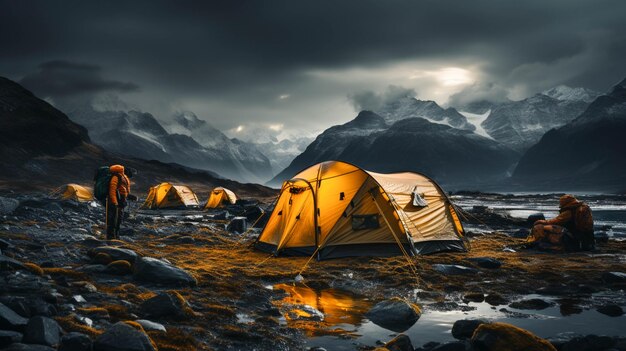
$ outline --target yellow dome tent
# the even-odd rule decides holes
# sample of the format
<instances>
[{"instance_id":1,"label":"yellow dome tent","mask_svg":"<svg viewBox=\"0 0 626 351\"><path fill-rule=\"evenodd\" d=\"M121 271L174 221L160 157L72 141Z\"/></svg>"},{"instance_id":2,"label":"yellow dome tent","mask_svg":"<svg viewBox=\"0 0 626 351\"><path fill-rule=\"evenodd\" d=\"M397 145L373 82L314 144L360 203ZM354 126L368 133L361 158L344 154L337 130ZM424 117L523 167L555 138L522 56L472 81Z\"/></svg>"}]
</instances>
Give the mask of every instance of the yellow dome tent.
<instances>
[{"instance_id":1,"label":"yellow dome tent","mask_svg":"<svg viewBox=\"0 0 626 351\"><path fill-rule=\"evenodd\" d=\"M143 208L153 209L174 208L182 208L194 206L199 206L199 202L196 195L188 186L182 185L176 185L166 182L150 188L147 198L142 207Z\"/></svg>"},{"instance_id":2,"label":"yellow dome tent","mask_svg":"<svg viewBox=\"0 0 626 351\"><path fill-rule=\"evenodd\" d=\"M73 184L67 184L58 188L54 191L52 195L60 199L65 200L72 200L80 202L87 202L95 200L91 189L86 188L80 185L71 183Z\"/></svg>"},{"instance_id":3,"label":"yellow dome tent","mask_svg":"<svg viewBox=\"0 0 626 351\"><path fill-rule=\"evenodd\" d=\"M341 161L327 161L310 167L299 173L293 178L284 182L277 203L255 245L259 250L286 255L311 255L317 251L317 259L351 256L385 256L401 254L403 250L414 254L425 254L442 251L465 251L463 227L453 206L443 190L431 179L421 174L410 172L383 174L366 171L356 166Z\"/></svg>"},{"instance_id":4,"label":"yellow dome tent","mask_svg":"<svg viewBox=\"0 0 626 351\"><path fill-rule=\"evenodd\" d=\"M205 209L209 209L214 208L223 207L228 204L235 204L237 200L235 193L228 189L221 187L216 187L211 193L204 208Z\"/></svg>"}]
</instances>

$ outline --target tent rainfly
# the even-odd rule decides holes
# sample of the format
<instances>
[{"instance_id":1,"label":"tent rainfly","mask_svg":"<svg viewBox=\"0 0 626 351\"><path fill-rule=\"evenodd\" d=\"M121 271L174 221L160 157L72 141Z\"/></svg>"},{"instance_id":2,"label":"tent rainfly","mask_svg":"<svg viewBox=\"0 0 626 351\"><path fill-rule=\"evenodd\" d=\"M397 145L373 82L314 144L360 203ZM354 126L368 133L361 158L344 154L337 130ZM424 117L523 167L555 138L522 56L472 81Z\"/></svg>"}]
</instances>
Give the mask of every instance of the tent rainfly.
<instances>
[{"instance_id":1,"label":"tent rainfly","mask_svg":"<svg viewBox=\"0 0 626 351\"><path fill-rule=\"evenodd\" d=\"M176 208L183 208L195 206L199 206L199 202L196 195L188 186L182 185L176 185L166 182L150 188L147 198L142 207L143 208L153 209Z\"/></svg>"},{"instance_id":2,"label":"tent rainfly","mask_svg":"<svg viewBox=\"0 0 626 351\"><path fill-rule=\"evenodd\" d=\"M351 256L388 256L400 254L404 251L413 254L425 254L444 251L467 251L462 239L464 231L454 207L442 189L431 179L421 174L410 172L383 174L366 171L354 165L338 161L327 161L310 167L299 173L293 178L284 182L276 205L255 245L258 249L280 255L311 255L317 252L317 259L324 259Z\"/></svg>"},{"instance_id":3,"label":"tent rainfly","mask_svg":"<svg viewBox=\"0 0 626 351\"><path fill-rule=\"evenodd\" d=\"M63 200L74 200L80 202L86 202L93 201L94 198L92 190L77 184L67 184L58 188L53 192L53 196L57 197Z\"/></svg>"},{"instance_id":4,"label":"tent rainfly","mask_svg":"<svg viewBox=\"0 0 626 351\"><path fill-rule=\"evenodd\" d=\"M237 200L235 193L228 189L221 187L216 187L211 193L203 209L209 209L223 207L229 204L235 204Z\"/></svg>"}]
</instances>

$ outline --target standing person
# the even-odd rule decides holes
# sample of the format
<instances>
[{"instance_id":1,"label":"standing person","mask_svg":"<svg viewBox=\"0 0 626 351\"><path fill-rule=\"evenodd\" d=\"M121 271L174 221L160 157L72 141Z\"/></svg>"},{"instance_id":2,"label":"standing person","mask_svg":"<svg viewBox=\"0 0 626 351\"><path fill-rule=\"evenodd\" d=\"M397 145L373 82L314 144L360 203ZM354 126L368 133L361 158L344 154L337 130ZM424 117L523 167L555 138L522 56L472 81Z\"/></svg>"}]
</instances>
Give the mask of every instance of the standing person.
<instances>
[{"instance_id":1,"label":"standing person","mask_svg":"<svg viewBox=\"0 0 626 351\"><path fill-rule=\"evenodd\" d=\"M111 175L108 194L106 201L106 229L107 239L109 240L118 238L121 224L124 214L124 209L127 205L127 199L135 197L131 195L130 196L131 184L130 180L135 172L132 168L125 169L123 165L112 165L109 169Z\"/></svg>"},{"instance_id":2,"label":"standing person","mask_svg":"<svg viewBox=\"0 0 626 351\"><path fill-rule=\"evenodd\" d=\"M591 210L587 204L578 200L571 194L561 196L559 203L560 210L558 216L549 220L540 220L535 222L533 228L529 237L529 241L547 244L557 248L561 248L569 251L592 250L595 248L595 241L593 229L593 219Z\"/></svg>"}]
</instances>

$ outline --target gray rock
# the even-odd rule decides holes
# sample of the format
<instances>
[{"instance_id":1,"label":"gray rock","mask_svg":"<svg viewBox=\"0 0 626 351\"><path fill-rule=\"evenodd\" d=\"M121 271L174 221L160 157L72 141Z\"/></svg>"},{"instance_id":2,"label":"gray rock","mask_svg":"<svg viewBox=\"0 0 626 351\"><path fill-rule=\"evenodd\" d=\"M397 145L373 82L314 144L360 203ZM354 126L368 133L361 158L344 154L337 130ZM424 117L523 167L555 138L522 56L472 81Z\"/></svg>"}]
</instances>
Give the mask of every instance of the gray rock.
<instances>
[{"instance_id":1,"label":"gray rock","mask_svg":"<svg viewBox=\"0 0 626 351\"><path fill-rule=\"evenodd\" d=\"M433 264L432 267L435 270L443 274L448 275L464 275L477 274L479 271L476 269L464 266L459 265L437 264Z\"/></svg>"},{"instance_id":2,"label":"gray rock","mask_svg":"<svg viewBox=\"0 0 626 351\"><path fill-rule=\"evenodd\" d=\"M19 205L19 201L14 199L4 197L0 197L0 215L7 215L12 213L16 210Z\"/></svg>"},{"instance_id":3,"label":"gray rock","mask_svg":"<svg viewBox=\"0 0 626 351\"><path fill-rule=\"evenodd\" d=\"M142 326L146 331L154 331L152 330L166 332L166 329L164 325L149 320L141 319L140 319L135 321L136 322Z\"/></svg>"},{"instance_id":4,"label":"gray rock","mask_svg":"<svg viewBox=\"0 0 626 351\"><path fill-rule=\"evenodd\" d=\"M9 346L9 347L2 349L2 351L55 351L55 349L51 347L42 345L23 344L21 343L14 343Z\"/></svg>"},{"instance_id":5,"label":"gray rock","mask_svg":"<svg viewBox=\"0 0 626 351\"><path fill-rule=\"evenodd\" d=\"M559 348L560 351L591 351L608 350L616 344L616 340L612 339L613 338L606 336L589 335L585 336L576 336L572 338L568 341L561 344Z\"/></svg>"},{"instance_id":6,"label":"gray rock","mask_svg":"<svg viewBox=\"0 0 626 351\"><path fill-rule=\"evenodd\" d=\"M2 255L0 255L0 270L5 270L12 269L10 270L20 269L24 269L24 265L20 262L16 260L6 256Z\"/></svg>"},{"instance_id":7,"label":"gray rock","mask_svg":"<svg viewBox=\"0 0 626 351\"><path fill-rule=\"evenodd\" d=\"M183 316L185 313L184 309L186 302L174 294L166 292L162 292L157 295L145 301L139 306L141 315L146 317L150 317L179 316Z\"/></svg>"},{"instance_id":8,"label":"gray rock","mask_svg":"<svg viewBox=\"0 0 626 351\"><path fill-rule=\"evenodd\" d=\"M89 265L85 265L81 267L80 266L77 270L84 272L91 273L104 273L107 267L105 265L97 264L91 264Z\"/></svg>"},{"instance_id":9,"label":"gray rock","mask_svg":"<svg viewBox=\"0 0 626 351\"><path fill-rule=\"evenodd\" d=\"M11 243L5 240L1 239L0 240L0 250L5 250L11 246ZM1 251L0 253L1 255Z\"/></svg>"},{"instance_id":10,"label":"gray rock","mask_svg":"<svg viewBox=\"0 0 626 351\"><path fill-rule=\"evenodd\" d=\"M479 319L473 319L471 320L457 320L453 325L451 332L453 337L460 340L469 339L471 338L474 332L479 325L489 322Z\"/></svg>"},{"instance_id":11,"label":"gray rock","mask_svg":"<svg viewBox=\"0 0 626 351\"><path fill-rule=\"evenodd\" d=\"M471 350L469 343L470 342L456 341L455 342L451 342L439 345L429 350L430 351L462 351Z\"/></svg>"},{"instance_id":12,"label":"gray rock","mask_svg":"<svg viewBox=\"0 0 626 351\"><path fill-rule=\"evenodd\" d=\"M20 333L15 331L0 330L0 348L6 347L7 346L13 343L20 343L23 337L23 334Z\"/></svg>"},{"instance_id":13,"label":"gray rock","mask_svg":"<svg viewBox=\"0 0 626 351\"><path fill-rule=\"evenodd\" d=\"M227 227L228 232L239 233L244 233L247 229L247 218L245 217L234 217L230 222Z\"/></svg>"},{"instance_id":14,"label":"gray rock","mask_svg":"<svg viewBox=\"0 0 626 351\"><path fill-rule=\"evenodd\" d=\"M610 284L617 283L626 283L626 273L620 272L607 272L602 275L602 280L606 283Z\"/></svg>"},{"instance_id":15,"label":"gray rock","mask_svg":"<svg viewBox=\"0 0 626 351\"><path fill-rule=\"evenodd\" d=\"M99 253L105 253L109 255L115 261L120 260L124 260L129 262L133 264L139 256L137 253L132 250L108 246L100 246L102 247L97 247L91 250L91 251L94 256Z\"/></svg>"},{"instance_id":16,"label":"gray rock","mask_svg":"<svg viewBox=\"0 0 626 351\"><path fill-rule=\"evenodd\" d=\"M421 312L417 306L413 305L402 299L398 298L393 298L378 303L367 312L366 317L376 324L384 328L397 332L402 332L410 328L421 316Z\"/></svg>"},{"instance_id":17,"label":"gray rock","mask_svg":"<svg viewBox=\"0 0 626 351\"><path fill-rule=\"evenodd\" d=\"M197 283L196 279L187 272L164 261L154 258L146 257L142 257L137 260L134 269L134 278L139 281L148 282L158 284L195 286Z\"/></svg>"},{"instance_id":18,"label":"gray rock","mask_svg":"<svg viewBox=\"0 0 626 351\"><path fill-rule=\"evenodd\" d=\"M92 341L87 335L80 333L76 332L72 332L67 334L62 337L60 346L58 351L92 351Z\"/></svg>"},{"instance_id":19,"label":"gray rock","mask_svg":"<svg viewBox=\"0 0 626 351\"><path fill-rule=\"evenodd\" d=\"M500 268L502 264L500 261L493 258L487 257L475 257L473 258L467 258L466 260L474 263L480 267L483 268L492 269L496 269Z\"/></svg>"},{"instance_id":20,"label":"gray rock","mask_svg":"<svg viewBox=\"0 0 626 351\"><path fill-rule=\"evenodd\" d=\"M26 327L24 334L24 343L52 346L58 345L60 341L60 335L61 331L59 326L55 320L42 316L37 316L30 319Z\"/></svg>"},{"instance_id":21,"label":"gray rock","mask_svg":"<svg viewBox=\"0 0 626 351\"><path fill-rule=\"evenodd\" d=\"M19 331L23 331L29 321L26 318L22 317L6 306L0 302L0 329L6 330Z\"/></svg>"},{"instance_id":22,"label":"gray rock","mask_svg":"<svg viewBox=\"0 0 626 351\"><path fill-rule=\"evenodd\" d=\"M111 327L102 334L96 338L93 344L93 351L156 351L147 335L122 322L118 322Z\"/></svg>"},{"instance_id":23,"label":"gray rock","mask_svg":"<svg viewBox=\"0 0 626 351\"><path fill-rule=\"evenodd\" d=\"M624 313L623 309L618 305L613 304L610 304L596 308L598 312L606 315L612 317L618 317L623 315Z\"/></svg>"}]
</instances>

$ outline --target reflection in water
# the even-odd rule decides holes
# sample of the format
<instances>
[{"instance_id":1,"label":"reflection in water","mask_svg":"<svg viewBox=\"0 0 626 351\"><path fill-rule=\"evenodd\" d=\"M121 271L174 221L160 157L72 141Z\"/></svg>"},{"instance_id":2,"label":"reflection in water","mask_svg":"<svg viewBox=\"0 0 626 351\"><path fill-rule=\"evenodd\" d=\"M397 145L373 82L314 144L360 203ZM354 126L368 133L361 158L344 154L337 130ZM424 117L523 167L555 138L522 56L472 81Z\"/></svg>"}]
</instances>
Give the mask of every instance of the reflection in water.
<instances>
[{"instance_id":1,"label":"reflection in water","mask_svg":"<svg viewBox=\"0 0 626 351\"><path fill-rule=\"evenodd\" d=\"M364 314L371 308L372 303L363 296L359 296L343 291L336 289L330 289L316 290L302 284L295 285L285 284L277 284L273 288L283 290L289 295L280 302L284 308L288 309L286 316L288 322L309 331L309 335L314 334L318 335L332 333L329 329L324 333L321 329L333 327L359 327L362 323L364 319ZM317 310L323 314L323 318L316 318L315 313L303 305L309 306ZM336 332L346 332L341 329L335 329ZM312 325L302 325L307 323Z\"/></svg>"}]
</instances>

